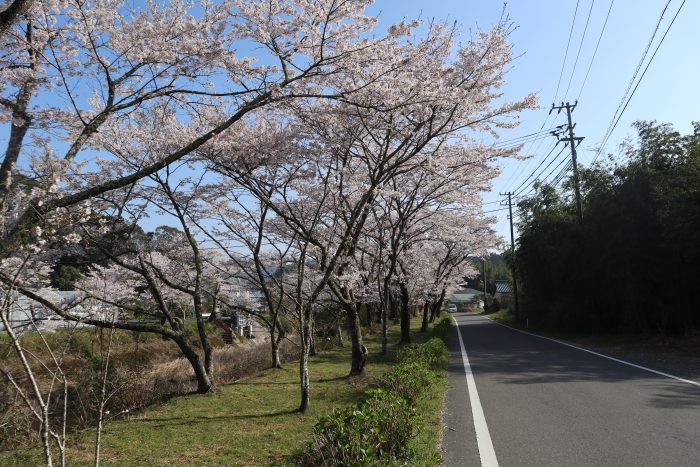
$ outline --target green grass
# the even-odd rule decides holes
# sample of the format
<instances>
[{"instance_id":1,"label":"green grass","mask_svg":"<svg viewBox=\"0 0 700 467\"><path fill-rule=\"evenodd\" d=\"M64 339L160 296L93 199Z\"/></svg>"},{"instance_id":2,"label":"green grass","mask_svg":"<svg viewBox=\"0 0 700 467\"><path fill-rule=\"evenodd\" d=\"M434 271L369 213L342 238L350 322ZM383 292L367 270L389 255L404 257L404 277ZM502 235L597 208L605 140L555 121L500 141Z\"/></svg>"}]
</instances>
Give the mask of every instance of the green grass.
<instances>
[{"instance_id":1,"label":"green grass","mask_svg":"<svg viewBox=\"0 0 700 467\"><path fill-rule=\"evenodd\" d=\"M380 335L364 336L370 355L365 376L348 378L350 363L350 346L325 352L310 361L311 405L305 415L296 411L299 401L298 366L297 362L287 362L283 370L267 370L255 376L221 387L214 394L182 396L143 411L125 420L109 422L103 432L102 461L103 465L266 465L290 463L293 455L306 447L312 436L312 428L321 414L330 412L334 407L356 404L362 400L365 390L376 385L381 375L391 367L393 356L380 357ZM413 442L413 450L419 456L414 465L434 465L440 462L438 446L441 430L441 412L446 386L446 372L440 383L421 404L425 404L423 429ZM68 461L70 465L89 465L92 459L94 430L85 430L69 438ZM38 465L42 462L39 450L28 450L0 453L0 464ZM398 341L398 330L392 327L389 343ZM415 341L421 341L428 336L414 332ZM413 330L417 330L420 320L415 320Z\"/></svg>"},{"instance_id":2,"label":"green grass","mask_svg":"<svg viewBox=\"0 0 700 467\"><path fill-rule=\"evenodd\" d=\"M418 409L421 419L421 429L417 436L411 440L409 449L411 453L411 460L410 465L423 466L438 465L442 464L442 459L440 451L440 446L443 428L442 418L445 396L448 388L447 383L447 370L446 368L440 372L439 377L434 384L427 396L418 401Z\"/></svg>"}]
</instances>

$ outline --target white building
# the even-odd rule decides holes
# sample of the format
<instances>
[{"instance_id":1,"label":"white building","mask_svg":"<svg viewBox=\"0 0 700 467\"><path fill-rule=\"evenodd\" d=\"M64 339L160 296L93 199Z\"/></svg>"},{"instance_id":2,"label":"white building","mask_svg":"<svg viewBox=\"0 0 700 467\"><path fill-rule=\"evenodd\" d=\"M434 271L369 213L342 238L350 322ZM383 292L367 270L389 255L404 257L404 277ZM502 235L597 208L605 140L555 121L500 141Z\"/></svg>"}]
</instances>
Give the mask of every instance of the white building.
<instances>
[{"instance_id":1,"label":"white building","mask_svg":"<svg viewBox=\"0 0 700 467\"><path fill-rule=\"evenodd\" d=\"M25 296L15 292L10 304L9 309L5 311L7 320L14 331L18 333L37 330L52 332L61 328L81 327L86 325L72 321L66 320L43 305ZM109 319L109 316L113 311L81 299L80 293L75 291L59 291L48 289L41 289L34 292L42 297L64 309L69 309L71 315L81 318L85 318L91 315L103 319ZM0 331L6 331L3 324L0 320Z\"/></svg>"}]
</instances>

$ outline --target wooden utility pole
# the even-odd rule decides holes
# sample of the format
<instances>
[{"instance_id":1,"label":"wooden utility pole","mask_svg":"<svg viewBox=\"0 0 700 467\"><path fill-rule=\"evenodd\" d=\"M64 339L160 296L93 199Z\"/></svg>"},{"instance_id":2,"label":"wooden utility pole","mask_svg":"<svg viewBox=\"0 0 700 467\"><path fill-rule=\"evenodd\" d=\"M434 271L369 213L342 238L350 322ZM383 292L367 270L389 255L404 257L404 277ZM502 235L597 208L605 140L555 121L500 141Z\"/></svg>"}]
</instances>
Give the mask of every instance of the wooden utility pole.
<instances>
[{"instance_id":1,"label":"wooden utility pole","mask_svg":"<svg viewBox=\"0 0 700 467\"><path fill-rule=\"evenodd\" d=\"M484 307L488 306L487 305L487 287L486 266L486 256L484 256L483 258L482 256L483 267L483 271L484 291Z\"/></svg>"},{"instance_id":2,"label":"wooden utility pole","mask_svg":"<svg viewBox=\"0 0 700 467\"><path fill-rule=\"evenodd\" d=\"M583 221L580 190L579 177L577 162L576 146L585 138L581 137L575 137L573 131L575 124L572 124L572 119L571 115L577 104L577 100L572 106L568 101L566 104L562 103L558 106L552 105L551 112L556 109L558 113L563 109L566 109L568 121L568 137L561 138L557 133L559 140L567 142L570 146L572 159L574 182L574 186L578 218L581 225Z\"/></svg>"},{"instance_id":3,"label":"wooden utility pole","mask_svg":"<svg viewBox=\"0 0 700 467\"><path fill-rule=\"evenodd\" d=\"M501 196L508 196L509 219L510 223L511 247L511 268L514 296L514 314L516 322L520 323L520 318L517 283L515 262L514 234L512 208L512 192L505 193L500 193Z\"/></svg>"}]
</instances>

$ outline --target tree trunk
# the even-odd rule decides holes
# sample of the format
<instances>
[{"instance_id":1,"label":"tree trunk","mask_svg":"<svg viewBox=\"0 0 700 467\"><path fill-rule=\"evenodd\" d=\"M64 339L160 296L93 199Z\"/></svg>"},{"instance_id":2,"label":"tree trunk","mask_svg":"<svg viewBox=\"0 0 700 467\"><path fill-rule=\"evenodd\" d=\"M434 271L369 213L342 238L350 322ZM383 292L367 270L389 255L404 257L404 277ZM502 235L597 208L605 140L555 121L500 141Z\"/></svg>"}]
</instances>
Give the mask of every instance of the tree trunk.
<instances>
[{"instance_id":1,"label":"tree trunk","mask_svg":"<svg viewBox=\"0 0 700 467\"><path fill-rule=\"evenodd\" d=\"M387 294L387 305L386 303L387 308L388 320L396 320L398 314L397 309L396 302L394 294L389 291Z\"/></svg>"},{"instance_id":2,"label":"tree trunk","mask_svg":"<svg viewBox=\"0 0 700 467\"><path fill-rule=\"evenodd\" d=\"M272 368L282 368L279 352L279 342L276 335L274 331L270 331L271 345L271 355L272 357L271 362Z\"/></svg>"},{"instance_id":3,"label":"tree trunk","mask_svg":"<svg viewBox=\"0 0 700 467\"><path fill-rule=\"evenodd\" d=\"M205 370L208 378L213 385L214 377L214 360L213 356L214 352L214 348L208 345L208 342L204 349L205 357Z\"/></svg>"},{"instance_id":4,"label":"tree trunk","mask_svg":"<svg viewBox=\"0 0 700 467\"><path fill-rule=\"evenodd\" d=\"M401 333L400 344L408 344L411 342L410 333L410 323L409 298L408 289L404 283L400 283L400 292L401 310L400 315Z\"/></svg>"},{"instance_id":5,"label":"tree trunk","mask_svg":"<svg viewBox=\"0 0 700 467\"><path fill-rule=\"evenodd\" d=\"M312 330L312 326L310 322L310 312L305 311L302 319L301 334L300 332L302 350L300 358L300 378L301 400L299 408L299 411L303 413L308 409L310 398L310 386L308 364L310 345L310 338Z\"/></svg>"},{"instance_id":6,"label":"tree trunk","mask_svg":"<svg viewBox=\"0 0 700 467\"><path fill-rule=\"evenodd\" d=\"M381 353L383 355L387 355L388 349L387 350L388 338L388 299L381 307L381 322L382 326Z\"/></svg>"},{"instance_id":7,"label":"tree trunk","mask_svg":"<svg viewBox=\"0 0 700 467\"><path fill-rule=\"evenodd\" d=\"M312 356L317 356L316 340L315 323L312 323L309 330L309 355Z\"/></svg>"},{"instance_id":8,"label":"tree trunk","mask_svg":"<svg viewBox=\"0 0 700 467\"><path fill-rule=\"evenodd\" d=\"M372 323L373 325L372 315L373 307L368 303L366 304L365 305L365 310L367 325L370 333L371 335L372 329ZM358 305L358 310L361 305L359 303Z\"/></svg>"},{"instance_id":9,"label":"tree trunk","mask_svg":"<svg viewBox=\"0 0 700 467\"><path fill-rule=\"evenodd\" d=\"M285 336L285 331L280 322L276 317L274 324L270 330L271 345L272 359L272 368L282 368L281 360L279 352L280 348L280 344L282 340Z\"/></svg>"},{"instance_id":10,"label":"tree trunk","mask_svg":"<svg viewBox=\"0 0 700 467\"><path fill-rule=\"evenodd\" d=\"M424 333L428 331L429 315L429 310L430 306L428 301L426 301L423 306L423 310L422 323L421 327L420 332Z\"/></svg>"},{"instance_id":11,"label":"tree trunk","mask_svg":"<svg viewBox=\"0 0 700 467\"><path fill-rule=\"evenodd\" d=\"M351 306L348 311L348 315L351 332L352 354L351 368L350 375L360 375L364 373L364 369L367 359L368 352L362 341L362 335L359 312L355 306Z\"/></svg>"},{"instance_id":12,"label":"tree trunk","mask_svg":"<svg viewBox=\"0 0 700 467\"><path fill-rule=\"evenodd\" d=\"M337 326L337 330L338 344L341 348L344 345L342 331L342 327L339 323Z\"/></svg>"},{"instance_id":13,"label":"tree trunk","mask_svg":"<svg viewBox=\"0 0 700 467\"><path fill-rule=\"evenodd\" d=\"M445 295L445 289L442 289L441 293L437 301L432 304L431 307L431 313L429 321L431 323L434 321L437 316L439 316L441 310Z\"/></svg>"},{"instance_id":14,"label":"tree trunk","mask_svg":"<svg viewBox=\"0 0 700 467\"><path fill-rule=\"evenodd\" d=\"M209 319L208 317L208 322L213 322L218 319L218 293L215 293L212 298L212 304Z\"/></svg>"},{"instance_id":15,"label":"tree trunk","mask_svg":"<svg viewBox=\"0 0 700 467\"><path fill-rule=\"evenodd\" d=\"M213 385L206 368L196 351L191 347L184 336L179 336L175 341L178 346L190 363L194 371L198 386L196 391L201 394L211 392L213 389Z\"/></svg>"},{"instance_id":16,"label":"tree trunk","mask_svg":"<svg viewBox=\"0 0 700 467\"><path fill-rule=\"evenodd\" d=\"M301 397L301 402L299 407L299 411L303 413L307 410L309 405L310 395L308 364L308 351L309 349L307 345L304 345L302 351L300 361L300 375Z\"/></svg>"}]
</instances>

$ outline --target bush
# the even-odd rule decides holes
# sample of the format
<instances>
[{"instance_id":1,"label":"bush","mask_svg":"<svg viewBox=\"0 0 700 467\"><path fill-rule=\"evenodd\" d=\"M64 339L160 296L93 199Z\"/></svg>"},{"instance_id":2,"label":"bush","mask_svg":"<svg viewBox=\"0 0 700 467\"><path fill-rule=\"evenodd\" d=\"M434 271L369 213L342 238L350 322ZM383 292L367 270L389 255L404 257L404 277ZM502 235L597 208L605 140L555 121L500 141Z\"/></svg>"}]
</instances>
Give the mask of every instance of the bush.
<instances>
[{"instance_id":1,"label":"bush","mask_svg":"<svg viewBox=\"0 0 700 467\"><path fill-rule=\"evenodd\" d=\"M408 459L408 442L416 430L417 417L414 410L404 399L394 392L378 389L368 391L369 398L357 408L336 409L329 415L321 418L314 428L314 446L302 464L307 465L348 466L384 465Z\"/></svg>"},{"instance_id":2,"label":"bush","mask_svg":"<svg viewBox=\"0 0 700 467\"><path fill-rule=\"evenodd\" d=\"M433 328L434 337L424 343L411 345L400 349L398 356L399 363L382 378L383 389L370 390L366 401L357 407L335 410L328 416L321 417L314 429L314 440L310 448L297 459L297 465L353 466L407 464L415 454L415 447L411 442L418 433L420 420L427 407L421 401L439 379L447 364L448 354L446 343L450 335L452 323L450 317L444 317ZM418 408L420 415L414 407Z\"/></svg>"},{"instance_id":3,"label":"bush","mask_svg":"<svg viewBox=\"0 0 700 467\"><path fill-rule=\"evenodd\" d=\"M398 353L398 359L399 363L410 362L418 363L423 365L427 368L434 370L438 370L443 368L447 365L448 357L448 350L443 340L438 337L434 337L421 344L415 344L409 345L401 349ZM443 320L437 325L442 327Z\"/></svg>"},{"instance_id":4,"label":"bush","mask_svg":"<svg viewBox=\"0 0 700 467\"><path fill-rule=\"evenodd\" d=\"M452 322L452 318L448 316L444 316L439 322L434 325L433 330L433 334L437 337L443 340L446 344L449 340L453 324Z\"/></svg>"},{"instance_id":5,"label":"bush","mask_svg":"<svg viewBox=\"0 0 700 467\"><path fill-rule=\"evenodd\" d=\"M406 400L409 404L413 405L432 385L434 381L435 375L421 363L413 362L406 362L397 365L390 371L385 374L382 380L383 386L388 390L394 392Z\"/></svg>"}]
</instances>

